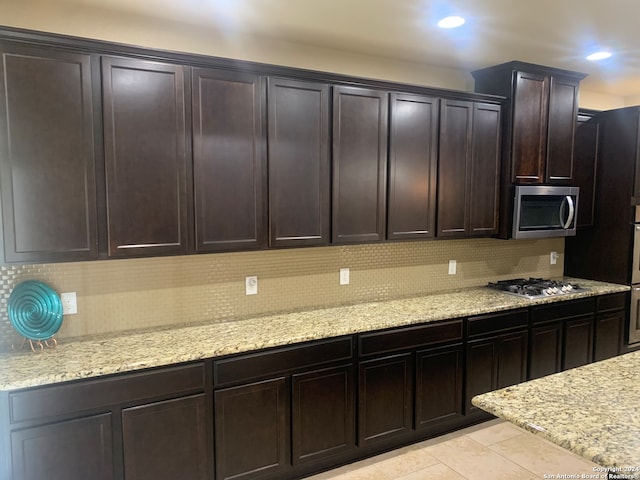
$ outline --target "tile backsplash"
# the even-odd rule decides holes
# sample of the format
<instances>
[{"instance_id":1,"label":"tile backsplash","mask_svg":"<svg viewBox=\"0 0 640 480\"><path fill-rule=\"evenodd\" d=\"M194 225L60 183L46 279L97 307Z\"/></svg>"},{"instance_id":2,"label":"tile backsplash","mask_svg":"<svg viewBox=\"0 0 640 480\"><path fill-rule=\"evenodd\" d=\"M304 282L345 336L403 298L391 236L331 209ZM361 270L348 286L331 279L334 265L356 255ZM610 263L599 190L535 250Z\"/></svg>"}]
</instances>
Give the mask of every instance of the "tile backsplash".
<instances>
[{"instance_id":1,"label":"tile backsplash","mask_svg":"<svg viewBox=\"0 0 640 480\"><path fill-rule=\"evenodd\" d=\"M77 292L78 314L66 316L56 338L60 340L89 335L190 323L223 321L278 312L367 301L375 301L483 285L491 280L530 276L557 277L563 274L564 239L525 240L470 239L462 240L404 242L168 257L51 264L1 266L0 323L0 351L20 341L7 318L7 302L13 287L23 280L36 279L48 283L58 292ZM245 296L245 276L258 276L258 295ZM350 268L350 285L339 286L339 268ZM448 264L451 259L457 260L457 275L448 275ZM550 265L549 254L552 250L559 253L557 265Z\"/></svg>"}]
</instances>

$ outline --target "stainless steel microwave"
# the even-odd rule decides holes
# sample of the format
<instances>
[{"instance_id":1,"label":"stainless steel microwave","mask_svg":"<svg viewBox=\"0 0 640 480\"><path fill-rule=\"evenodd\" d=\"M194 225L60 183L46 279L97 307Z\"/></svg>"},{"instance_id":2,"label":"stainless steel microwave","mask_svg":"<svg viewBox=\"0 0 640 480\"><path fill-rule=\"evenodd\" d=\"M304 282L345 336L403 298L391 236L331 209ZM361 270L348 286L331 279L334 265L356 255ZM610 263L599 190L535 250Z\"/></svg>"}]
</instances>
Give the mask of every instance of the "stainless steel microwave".
<instances>
[{"instance_id":1,"label":"stainless steel microwave","mask_svg":"<svg viewBox=\"0 0 640 480\"><path fill-rule=\"evenodd\" d=\"M512 237L517 239L574 236L576 232L576 223L579 194L579 187L549 186L515 186L515 192Z\"/></svg>"}]
</instances>

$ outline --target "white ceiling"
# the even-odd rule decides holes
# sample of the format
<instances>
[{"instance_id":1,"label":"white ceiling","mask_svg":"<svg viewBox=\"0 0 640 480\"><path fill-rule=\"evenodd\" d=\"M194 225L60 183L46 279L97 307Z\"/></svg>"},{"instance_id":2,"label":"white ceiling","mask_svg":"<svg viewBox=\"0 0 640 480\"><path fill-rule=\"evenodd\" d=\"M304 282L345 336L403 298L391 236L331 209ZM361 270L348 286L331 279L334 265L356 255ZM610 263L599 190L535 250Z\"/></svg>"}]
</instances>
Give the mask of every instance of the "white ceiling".
<instances>
[{"instance_id":1,"label":"white ceiling","mask_svg":"<svg viewBox=\"0 0 640 480\"><path fill-rule=\"evenodd\" d=\"M583 72L589 75L582 84L584 89L623 97L640 96L640 0L306 0L108 0L72 0L76 3L94 4L138 14L151 15L252 36L272 38L354 52L402 59L422 63L471 70L513 60L518 60ZM467 18L467 23L459 29L443 30L434 26L438 19L448 13L457 13ZM607 46L615 55L600 64L583 59L591 47Z\"/></svg>"}]
</instances>

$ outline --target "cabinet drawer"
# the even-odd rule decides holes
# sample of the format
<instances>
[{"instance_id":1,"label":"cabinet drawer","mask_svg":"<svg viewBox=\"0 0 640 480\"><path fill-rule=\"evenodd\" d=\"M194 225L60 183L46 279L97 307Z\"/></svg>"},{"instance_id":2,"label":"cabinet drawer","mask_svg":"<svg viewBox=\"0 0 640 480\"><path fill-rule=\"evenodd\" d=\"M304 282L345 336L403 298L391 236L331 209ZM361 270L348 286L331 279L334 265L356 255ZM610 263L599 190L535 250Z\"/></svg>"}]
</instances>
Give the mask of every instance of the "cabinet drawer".
<instances>
[{"instance_id":1,"label":"cabinet drawer","mask_svg":"<svg viewBox=\"0 0 640 480\"><path fill-rule=\"evenodd\" d=\"M468 318L468 338L489 334L517 329L526 328L528 325L529 318L527 310L516 310L499 313L495 313L472 317Z\"/></svg>"},{"instance_id":2,"label":"cabinet drawer","mask_svg":"<svg viewBox=\"0 0 640 480\"><path fill-rule=\"evenodd\" d=\"M61 416L72 414L77 415L79 412L158 397L166 397L203 391L205 383L205 369L203 363L160 369L154 371L106 378L38 388L9 393L10 417L11 423Z\"/></svg>"},{"instance_id":3,"label":"cabinet drawer","mask_svg":"<svg viewBox=\"0 0 640 480\"><path fill-rule=\"evenodd\" d=\"M562 320L581 316L594 313L595 306L593 298L588 298L572 301L565 301L551 304L531 307L531 318L533 324L541 323L549 321Z\"/></svg>"},{"instance_id":4,"label":"cabinet drawer","mask_svg":"<svg viewBox=\"0 0 640 480\"><path fill-rule=\"evenodd\" d=\"M598 313L610 311L620 310L624 310L626 308L627 300L627 294L623 292L624 293L618 293L601 296L597 297L596 301L596 305Z\"/></svg>"},{"instance_id":5,"label":"cabinet drawer","mask_svg":"<svg viewBox=\"0 0 640 480\"><path fill-rule=\"evenodd\" d=\"M363 357L371 355L413 348L417 347L461 340L463 336L463 320L459 320L391 330L361 335L359 337L359 354Z\"/></svg>"},{"instance_id":6,"label":"cabinet drawer","mask_svg":"<svg viewBox=\"0 0 640 480\"><path fill-rule=\"evenodd\" d=\"M339 361L350 360L353 356L353 345L352 336L295 346L276 349L258 353L239 356L214 362L214 384L216 388L240 382L248 381L297 370L312 366Z\"/></svg>"}]
</instances>

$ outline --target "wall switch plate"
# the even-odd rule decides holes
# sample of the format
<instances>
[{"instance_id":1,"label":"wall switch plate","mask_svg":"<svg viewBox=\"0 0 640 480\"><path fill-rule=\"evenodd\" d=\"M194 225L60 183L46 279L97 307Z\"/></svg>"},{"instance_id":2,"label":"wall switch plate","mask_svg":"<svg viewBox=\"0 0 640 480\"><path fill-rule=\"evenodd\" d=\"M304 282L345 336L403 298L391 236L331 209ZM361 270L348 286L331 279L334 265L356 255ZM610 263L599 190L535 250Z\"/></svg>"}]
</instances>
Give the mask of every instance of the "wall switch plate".
<instances>
[{"instance_id":1,"label":"wall switch plate","mask_svg":"<svg viewBox=\"0 0 640 480\"><path fill-rule=\"evenodd\" d=\"M455 275L457 270L457 261L455 260L449 260L448 269L448 274L451 275Z\"/></svg>"},{"instance_id":2,"label":"wall switch plate","mask_svg":"<svg viewBox=\"0 0 640 480\"><path fill-rule=\"evenodd\" d=\"M551 265L555 265L557 262L558 257L558 253L554 251L553 251L551 252L550 253L550 263Z\"/></svg>"},{"instance_id":3,"label":"wall switch plate","mask_svg":"<svg viewBox=\"0 0 640 480\"><path fill-rule=\"evenodd\" d=\"M257 276L249 276L245 278L245 281L246 295L257 295L258 293L258 280Z\"/></svg>"},{"instance_id":4,"label":"wall switch plate","mask_svg":"<svg viewBox=\"0 0 640 480\"><path fill-rule=\"evenodd\" d=\"M349 285L350 281L350 269L348 268L341 268L340 271L340 285Z\"/></svg>"},{"instance_id":5,"label":"wall switch plate","mask_svg":"<svg viewBox=\"0 0 640 480\"><path fill-rule=\"evenodd\" d=\"M77 301L76 292L66 292L60 294L60 298L62 303L63 311L63 315L77 314Z\"/></svg>"}]
</instances>

